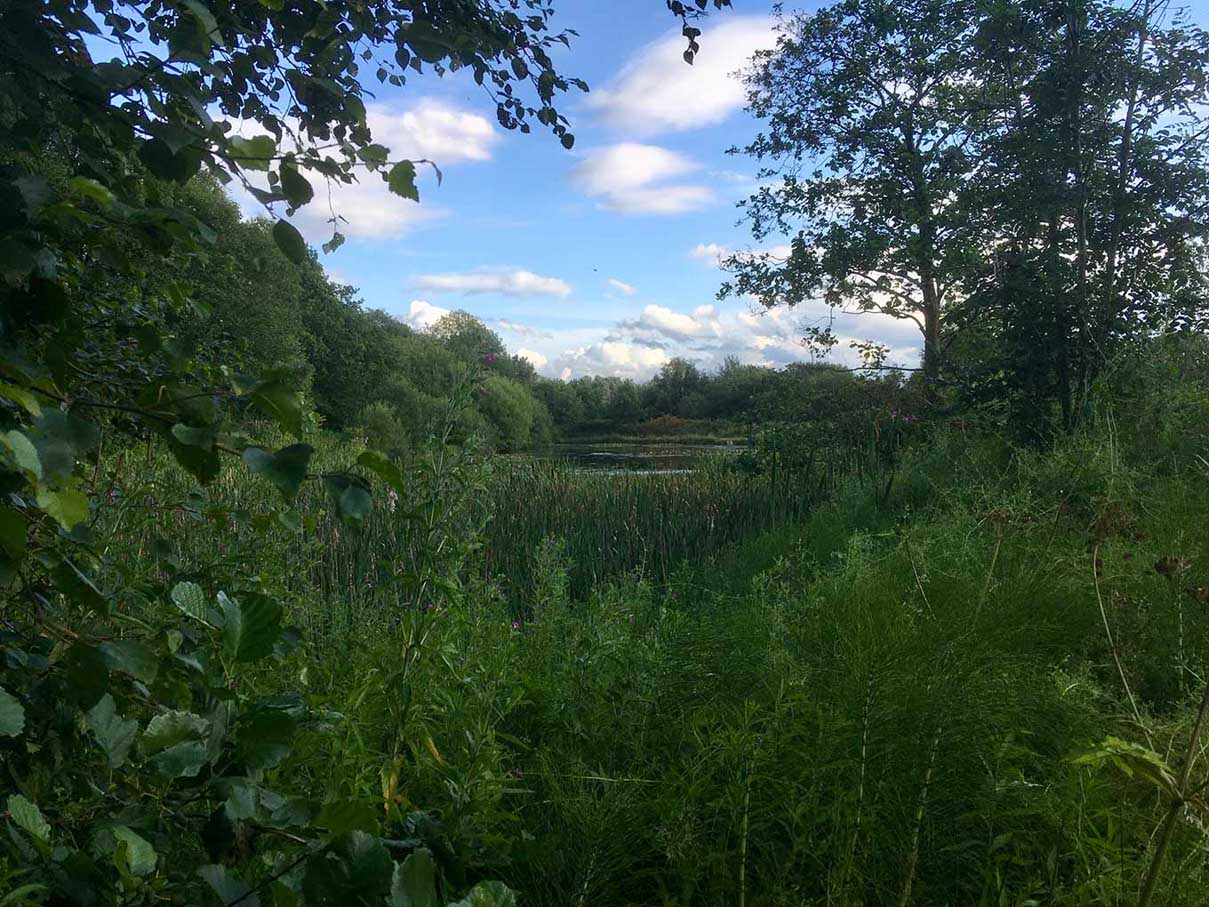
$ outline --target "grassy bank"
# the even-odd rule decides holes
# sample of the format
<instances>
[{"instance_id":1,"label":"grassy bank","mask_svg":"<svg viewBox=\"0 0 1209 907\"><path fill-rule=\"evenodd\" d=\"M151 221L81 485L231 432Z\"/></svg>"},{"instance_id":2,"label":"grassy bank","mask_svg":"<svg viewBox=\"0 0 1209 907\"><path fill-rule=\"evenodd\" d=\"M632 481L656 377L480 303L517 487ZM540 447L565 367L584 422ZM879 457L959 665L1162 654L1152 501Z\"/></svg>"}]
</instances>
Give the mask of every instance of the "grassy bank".
<instances>
[{"instance_id":1,"label":"grassy bank","mask_svg":"<svg viewBox=\"0 0 1209 907\"><path fill-rule=\"evenodd\" d=\"M1209 879L1197 791L1209 781L1206 763L1196 760L1179 788L1209 664L1209 426L1204 394L1179 392L1162 411L1140 400L1118 415L1106 408L1079 434L1046 451L1015 449L994 436L938 427L907 449L894 480L843 481L827 499L720 467L674 476L587 475L536 463L520 468L436 445L406 464L400 494L381 495L357 531L316 508L312 488L286 508L273 488L230 466L203 495L164 461L121 456L101 462L111 502L93 531L111 540L106 569L159 576L121 609L132 626L149 620L180 584L236 573L251 578L234 594L272 596L304 641L240 672L238 695L263 704L294 688L308 729L241 783L287 791L298 809L340 809L342 827L372 830L406 850L421 841L434 855L443 890L464 890L479 879L503 879L526 905L1059 904L1135 903L1154 866L1154 904L1203 905ZM270 800L259 806L214 804L238 829L240 876L253 883L282 869ZM29 790L59 833L79 801L43 779ZM313 470L334 471L357 455L340 441L318 437ZM203 850L206 838L183 818L171 846Z\"/></svg>"},{"instance_id":2,"label":"grassy bank","mask_svg":"<svg viewBox=\"0 0 1209 907\"><path fill-rule=\"evenodd\" d=\"M346 708L343 727L300 764L341 767L341 793L379 802L382 772L396 772L408 802L427 803L440 816L461 872L505 878L526 904L1076 904L1132 902L1149 870L1170 798L1155 780L1182 764L1209 661L1209 612L1199 591L1209 583L1209 478L1194 460L1146 456L1153 438L1131 449L1109 421L1052 453L1019 452L991 439L942 434L911 452L889 502L855 482L799 524L756 533L673 573L666 588L643 575L597 584L585 600L571 592L582 551L568 543L540 545L525 620L517 622L491 583L467 588L466 607L406 618L391 635L359 623L337 636L317 639L311 695ZM1158 866L1159 904L1203 904L1207 869L1193 818L1174 827L1169 857ZM372 679L418 631L427 652L401 689L383 688ZM543 486L530 489L555 512L566 500Z\"/></svg>"}]
</instances>

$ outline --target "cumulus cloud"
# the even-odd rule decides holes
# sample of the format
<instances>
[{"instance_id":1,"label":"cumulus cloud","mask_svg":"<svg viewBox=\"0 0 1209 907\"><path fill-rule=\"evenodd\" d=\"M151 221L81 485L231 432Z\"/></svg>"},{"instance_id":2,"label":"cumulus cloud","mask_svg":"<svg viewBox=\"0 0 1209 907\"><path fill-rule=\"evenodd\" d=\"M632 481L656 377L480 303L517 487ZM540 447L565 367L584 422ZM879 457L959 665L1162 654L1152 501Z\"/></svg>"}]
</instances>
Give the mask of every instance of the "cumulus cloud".
<instances>
[{"instance_id":1,"label":"cumulus cloud","mask_svg":"<svg viewBox=\"0 0 1209 907\"><path fill-rule=\"evenodd\" d=\"M632 334L644 334L649 338L660 335L677 340L715 336L719 336L721 329L713 306L701 306L696 308L692 314L685 314L657 304L648 304L637 319L621 322L620 330Z\"/></svg>"},{"instance_id":2,"label":"cumulus cloud","mask_svg":"<svg viewBox=\"0 0 1209 907\"><path fill-rule=\"evenodd\" d=\"M485 161L490 159L492 148L501 137L487 118L434 101L424 101L415 107L404 111L386 104L367 104L367 122L375 141L391 149L391 158L428 159L442 167L462 161Z\"/></svg>"},{"instance_id":3,"label":"cumulus cloud","mask_svg":"<svg viewBox=\"0 0 1209 907\"><path fill-rule=\"evenodd\" d=\"M613 79L587 97L587 107L608 125L632 135L646 136L718 124L745 104L745 87L736 73L744 69L756 50L774 47L776 39L771 18L759 17L728 17L711 26L700 39L701 49L691 67L683 62L684 39L677 31L638 50Z\"/></svg>"},{"instance_id":4,"label":"cumulus cloud","mask_svg":"<svg viewBox=\"0 0 1209 907\"><path fill-rule=\"evenodd\" d=\"M450 310L432 304L423 300L415 300L410 303L407 315L401 320L415 330L426 330L444 316L450 314Z\"/></svg>"},{"instance_id":5,"label":"cumulus cloud","mask_svg":"<svg viewBox=\"0 0 1209 907\"><path fill-rule=\"evenodd\" d=\"M611 287L627 296L631 296L637 294L637 289L629 284L615 278L609 278L607 284Z\"/></svg>"},{"instance_id":6,"label":"cumulus cloud","mask_svg":"<svg viewBox=\"0 0 1209 907\"><path fill-rule=\"evenodd\" d=\"M700 165L685 156L658 146L635 143L621 143L593 150L569 172L570 180L589 196L599 198L604 207L625 213L676 214L703 208L713 201L714 193L707 186L683 181L683 178L700 170Z\"/></svg>"},{"instance_id":7,"label":"cumulus cloud","mask_svg":"<svg viewBox=\"0 0 1209 907\"><path fill-rule=\"evenodd\" d=\"M571 285L562 279L541 276L527 270L495 268L466 273L453 273L422 275L414 282L423 288L445 292L457 292L465 295L482 294L497 294L518 297L551 296L566 298L572 291Z\"/></svg>"},{"instance_id":8,"label":"cumulus cloud","mask_svg":"<svg viewBox=\"0 0 1209 907\"><path fill-rule=\"evenodd\" d=\"M519 348L516 352L517 356L527 360L537 369L543 368L549 361L547 357L541 353L524 348Z\"/></svg>"},{"instance_id":9,"label":"cumulus cloud","mask_svg":"<svg viewBox=\"0 0 1209 907\"><path fill-rule=\"evenodd\" d=\"M610 375L645 380L651 376L672 357L664 348L639 342L615 340L604 341L564 352L554 363L554 368L564 380L583 375Z\"/></svg>"}]
</instances>

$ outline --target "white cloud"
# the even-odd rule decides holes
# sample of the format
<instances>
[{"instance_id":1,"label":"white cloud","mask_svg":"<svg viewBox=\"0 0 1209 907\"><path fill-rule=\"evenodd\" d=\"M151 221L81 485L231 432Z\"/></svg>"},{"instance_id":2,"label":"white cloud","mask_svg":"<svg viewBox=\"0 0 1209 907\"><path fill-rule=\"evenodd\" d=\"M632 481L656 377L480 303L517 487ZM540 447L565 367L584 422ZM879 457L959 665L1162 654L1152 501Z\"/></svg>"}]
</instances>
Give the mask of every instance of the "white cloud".
<instances>
[{"instance_id":1,"label":"white cloud","mask_svg":"<svg viewBox=\"0 0 1209 907\"><path fill-rule=\"evenodd\" d=\"M440 167L461 161L485 161L490 159L492 146L501 138L489 120L479 115L463 111L434 101L424 101L415 107L404 111L385 104L367 104L367 124L371 130L374 141L391 148L391 159L431 159Z\"/></svg>"},{"instance_id":2,"label":"white cloud","mask_svg":"<svg viewBox=\"0 0 1209 907\"><path fill-rule=\"evenodd\" d=\"M692 257L709 261L709 263L716 265L720 264L721 260L729 254L729 248L716 243L698 243L691 251Z\"/></svg>"},{"instance_id":3,"label":"white cloud","mask_svg":"<svg viewBox=\"0 0 1209 907\"><path fill-rule=\"evenodd\" d=\"M416 279L416 284L427 289L448 292L459 292L466 295L491 293L517 297L549 296L566 297L573 291L571 285L562 279L541 276L522 269L503 269L495 268L469 273L453 273L422 275Z\"/></svg>"},{"instance_id":4,"label":"white cloud","mask_svg":"<svg viewBox=\"0 0 1209 907\"><path fill-rule=\"evenodd\" d=\"M622 322L622 329L632 332L649 332L678 340L716 336L721 333L721 326L716 317L714 307L710 306L700 306L695 309L692 315L681 313L669 308L654 304L648 304L638 319Z\"/></svg>"},{"instance_id":5,"label":"white cloud","mask_svg":"<svg viewBox=\"0 0 1209 907\"><path fill-rule=\"evenodd\" d=\"M518 348L515 355L527 360L537 369L543 368L549 361L547 357L541 353L523 348Z\"/></svg>"},{"instance_id":6,"label":"white cloud","mask_svg":"<svg viewBox=\"0 0 1209 907\"><path fill-rule=\"evenodd\" d=\"M291 220L311 243L320 243L330 239L333 231L332 216L342 217L335 228L348 238L389 239L401 237L419 226L448 216L448 210L420 204L392 194L378 174L361 172L359 182L351 184L333 182L327 185L315 174L309 174L315 193L314 200L299 210Z\"/></svg>"},{"instance_id":7,"label":"white cloud","mask_svg":"<svg viewBox=\"0 0 1209 907\"><path fill-rule=\"evenodd\" d=\"M415 228L447 216L449 212L426 202L422 205L392 194L382 177L383 172L357 168L358 181L350 184L327 180L313 170L305 172L314 189L314 199L299 210L291 220L310 242L318 244L332 237L334 216L340 218L335 227L348 238L389 239L401 237ZM491 147L499 140L499 134L487 119L431 100L408 109L386 104L367 105L367 121L375 141L390 148L392 159L428 159L443 167L465 161L488 161ZM265 213L264 208L241 188L235 194L244 212L251 217ZM263 132L257 127L235 123L234 131L249 136ZM429 173L421 166L419 173L427 182ZM286 121L287 128L297 129L296 122ZM282 149L294 146L287 140Z\"/></svg>"},{"instance_id":8,"label":"white cloud","mask_svg":"<svg viewBox=\"0 0 1209 907\"><path fill-rule=\"evenodd\" d=\"M787 261L792 251L792 247L788 244L781 244L756 250L736 251L718 243L699 243L689 252L692 257L703 260L715 267L722 267L724 260L733 255L742 260L752 260L767 258L774 263Z\"/></svg>"},{"instance_id":9,"label":"white cloud","mask_svg":"<svg viewBox=\"0 0 1209 907\"><path fill-rule=\"evenodd\" d=\"M655 374L671 357L665 349L640 342L616 340L607 340L565 352L552 364L564 380L581 375L610 375L645 380Z\"/></svg>"},{"instance_id":10,"label":"white cloud","mask_svg":"<svg viewBox=\"0 0 1209 907\"><path fill-rule=\"evenodd\" d=\"M617 290L627 296L632 296L637 293L637 289L631 285L615 278L609 278L607 284L612 288Z\"/></svg>"},{"instance_id":11,"label":"white cloud","mask_svg":"<svg viewBox=\"0 0 1209 907\"><path fill-rule=\"evenodd\" d=\"M590 196L600 198L605 207L625 213L676 214L699 209L708 205L714 198L712 190L703 185L680 182L681 178L700 170L700 165L685 156L658 146L635 143L622 143L593 150L569 172L570 179Z\"/></svg>"},{"instance_id":12,"label":"white cloud","mask_svg":"<svg viewBox=\"0 0 1209 907\"><path fill-rule=\"evenodd\" d=\"M724 305L704 304L684 309L659 305L646 306L638 317L600 326L551 330L549 337L523 344L547 359L541 373L568 379L584 375L609 375L648 380L673 356L688 358L707 370L717 369L729 355L745 363L774 367L809 359L809 351L801 342L807 326L830 323L840 343L826 360L856 368L862 362L850 345L853 340L870 339L890 347L890 362L911 366L917 364L921 337L914 323L879 315L834 313L823 303L805 303L794 309L763 310L749 301Z\"/></svg>"},{"instance_id":13,"label":"white cloud","mask_svg":"<svg viewBox=\"0 0 1209 907\"><path fill-rule=\"evenodd\" d=\"M493 319L493 324L499 328L519 335L544 338L548 338L552 336L551 332L531 325L524 324L501 318Z\"/></svg>"},{"instance_id":14,"label":"white cloud","mask_svg":"<svg viewBox=\"0 0 1209 907\"><path fill-rule=\"evenodd\" d=\"M684 39L677 31L640 49L628 60L616 77L588 97L587 107L609 125L628 134L645 136L715 125L743 106L746 99L745 87L735 73L744 69L755 52L775 45L776 37L771 19L760 16L721 19L700 38L701 49L691 67L683 61Z\"/></svg>"},{"instance_id":15,"label":"white cloud","mask_svg":"<svg viewBox=\"0 0 1209 907\"><path fill-rule=\"evenodd\" d=\"M450 310L433 305L423 300L415 300L410 303L408 314L401 320L415 330L426 330L445 315L450 314Z\"/></svg>"}]
</instances>

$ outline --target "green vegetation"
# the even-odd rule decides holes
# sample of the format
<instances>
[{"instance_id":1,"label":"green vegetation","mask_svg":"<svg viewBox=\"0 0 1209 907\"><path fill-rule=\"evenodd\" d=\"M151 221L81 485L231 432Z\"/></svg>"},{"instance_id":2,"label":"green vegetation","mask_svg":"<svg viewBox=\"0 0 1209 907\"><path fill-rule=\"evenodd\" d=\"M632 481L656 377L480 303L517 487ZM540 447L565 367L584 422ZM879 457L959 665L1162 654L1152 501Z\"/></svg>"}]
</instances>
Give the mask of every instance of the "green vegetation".
<instances>
[{"instance_id":1,"label":"green vegetation","mask_svg":"<svg viewBox=\"0 0 1209 907\"><path fill-rule=\"evenodd\" d=\"M553 69L549 0L400 3L14 0L0 17L0 905L440 906L703 904L1205 904L1209 769L1209 366L1204 279L1209 168L1203 158L1209 38L1152 3L843 3L786 21L785 40L752 71L753 109L771 128L751 149L772 162L823 160L826 169L782 173L750 206L756 233L803 223L787 262L737 258L735 288L779 305L813 297L922 319L923 373L876 377L813 364L770 371L730 362L715 376L677 359L645 387L611 379L545 382L464 312L419 334L359 305L353 290L332 283L288 219L242 222L219 186L231 179L288 215L314 198L312 179L378 178L413 200L418 161L394 160L367 130L358 58L383 83L464 68L495 93L501 126L575 140L553 102L577 83ZM562 432L666 430L677 419L707 419L755 437L753 449L686 475L611 477L507 462L492 451L529 447ZM668 1L693 56L699 31L688 19L726 0Z\"/></svg>"}]
</instances>

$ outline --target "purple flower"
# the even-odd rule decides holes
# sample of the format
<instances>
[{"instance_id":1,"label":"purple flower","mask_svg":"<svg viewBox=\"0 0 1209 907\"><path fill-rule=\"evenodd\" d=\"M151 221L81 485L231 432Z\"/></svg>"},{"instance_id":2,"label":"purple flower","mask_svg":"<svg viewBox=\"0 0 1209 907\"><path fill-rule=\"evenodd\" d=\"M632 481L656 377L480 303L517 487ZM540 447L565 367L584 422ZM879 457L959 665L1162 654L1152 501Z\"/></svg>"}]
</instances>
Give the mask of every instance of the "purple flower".
<instances>
[{"instance_id":1,"label":"purple flower","mask_svg":"<svg viewBox=\"0 0 1209 907\"><path fill-rule=\"evenodd\" d=\"M485 356L485 361L489 364L493 364L496 360L496 356L494 353L490 353Z\"/></svg>"},{"instance_id":2,"label":"purple flower","mask_svg":"<svg viewBox=\"0 0 1209 907\"><path fill-rule=\"evenodd\" d=\"M521 630L521 624L519 620L514 620L512 623L512 630Z\"/></svg>"}]
</instances>

